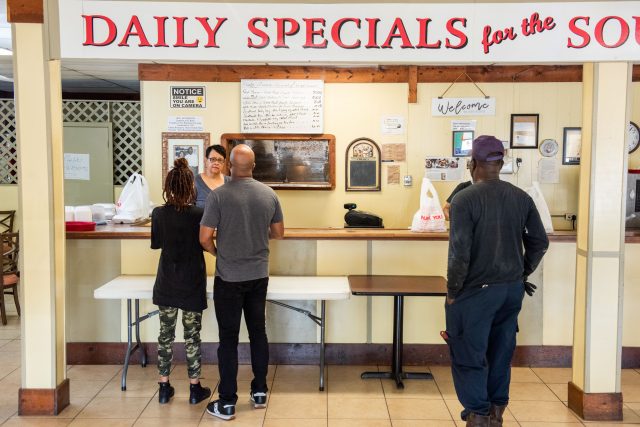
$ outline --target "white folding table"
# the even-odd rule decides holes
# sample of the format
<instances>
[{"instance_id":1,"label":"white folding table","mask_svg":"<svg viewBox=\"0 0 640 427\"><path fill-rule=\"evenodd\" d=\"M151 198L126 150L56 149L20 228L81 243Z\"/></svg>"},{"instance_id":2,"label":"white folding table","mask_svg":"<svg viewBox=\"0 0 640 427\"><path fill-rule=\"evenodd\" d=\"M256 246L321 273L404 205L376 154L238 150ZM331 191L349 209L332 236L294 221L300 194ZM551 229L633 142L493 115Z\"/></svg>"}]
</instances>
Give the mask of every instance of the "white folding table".
<instances>
[{"instance_id":1,"label":"white folding table","mask_svg":"<svg viewBox=\"0 0 640 427\"><path fill-rule=\"evenodd\" d=\"M339 300L348 299L351 293L347 277L343 276L270 276L266 299L271 303L296 311L308 317L320 327L320 366L319 389L324 391L325 343L325 301L330 300ZM157 314L158 310L147 313L141 316L139 312L139 300L144 299L152 299L153 287L155 276L149 275L120 275L94 291L94 299L127 299L127 346L121 382L121 389L126 391L126 379L130 358L135 351L140 350L141 354L141 365L146 367L147 361L146 352L140 341L140 323L145 320ZM293 300L321 300L320 317L309 311L286 304L281 301L292 301ZM213 299L213 278L208 276L207 285L207 295L208 299ZM136 345L133 345L133 330L135 326ZM132 300L134 304L134 313L132 317Z\"/></svg>"}]
</instances>

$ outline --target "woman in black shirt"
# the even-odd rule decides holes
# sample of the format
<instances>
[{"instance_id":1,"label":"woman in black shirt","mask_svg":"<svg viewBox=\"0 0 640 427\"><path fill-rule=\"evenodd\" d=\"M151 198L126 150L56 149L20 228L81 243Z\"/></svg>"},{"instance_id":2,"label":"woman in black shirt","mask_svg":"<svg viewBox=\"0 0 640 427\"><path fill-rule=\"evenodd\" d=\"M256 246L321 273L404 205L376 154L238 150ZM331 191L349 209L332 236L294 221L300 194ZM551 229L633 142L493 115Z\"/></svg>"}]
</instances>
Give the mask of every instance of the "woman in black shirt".
<instances>
[{"instance_id":1,"label":"woman in black shirt","mask_svg":"<svg viewBox=\"0 0 640 427\"><path fill-rule=\"evenodd\" d=\"M174 163L174 168L168 172L164 185L163 196L166 204L152 211L151 249L162 249L153 292L153 303L159 306L160 332L158 339L159 403L168 403L175 391L169 382L172 358L172 347L175 337L175 330L178 309L182 309L182 321L184 328L185 349L190 383L190 404L197 404L211 395L210 389L200 385L201 363L201 343L200 336L202 312L207 307L206 296L206 271L203 250L199 242L199 224L204 210L194 206L196 195L193 175L185 158L177 158Z\"/></svg>"}]
</instances>

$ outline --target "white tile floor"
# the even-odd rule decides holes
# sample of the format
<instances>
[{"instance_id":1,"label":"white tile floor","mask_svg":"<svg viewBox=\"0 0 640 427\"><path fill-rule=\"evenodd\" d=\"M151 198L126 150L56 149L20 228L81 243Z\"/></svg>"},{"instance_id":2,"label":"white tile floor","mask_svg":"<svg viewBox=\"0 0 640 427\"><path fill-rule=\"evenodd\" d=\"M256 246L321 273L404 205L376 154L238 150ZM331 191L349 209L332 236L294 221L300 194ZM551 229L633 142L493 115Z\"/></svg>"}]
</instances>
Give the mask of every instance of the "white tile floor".
<instances>
[{"instance_id":1,"label":"white tile floor","mask_svg":"<svg viewBox=\"0 0 640 427\"><path fill-rule=\"evenodd\" d=\"M10 317L9 325L0 328L0 423L4 426L62 426L85 427L165 426L172 427L211 426L316 427L427 427L464 425L459 419L460 405L457 400L448 367L439 366L410 368L432 371L436 381L406 380L404 390L397 390L390 381L361 380L359 376L363 370L372 370L371 366L328 366L326 392L319 392L317 387L318 371L316 366L284 365L271 366L269 373L270 398L267 410L254 410L248 403L248 393L251 376L250 366L242 365L239 372L239 399L236 419L227 423L205 413L206 402L196 405L187 404L188 384L185 365L177 365L172 372L171 381L176 388L176 395L168 405L157 404L157 374L154 367L132 366L129 371L126 393L120 390L121 365L70 365L68 372L71 390L71 405L57 417L19 417L17 413L20 378L20 328L16 317ZM511 399L505 418L505 426L621 426L640 425L640 372L636 370L623 370L624 421L617 423L582 423L566 406L567 386L571 373L570 369L552 368L514 368L512 372ZM218 379L217 366L207 365L203 367L203 384L215 389Z\"/></svg>"}]
</instances>

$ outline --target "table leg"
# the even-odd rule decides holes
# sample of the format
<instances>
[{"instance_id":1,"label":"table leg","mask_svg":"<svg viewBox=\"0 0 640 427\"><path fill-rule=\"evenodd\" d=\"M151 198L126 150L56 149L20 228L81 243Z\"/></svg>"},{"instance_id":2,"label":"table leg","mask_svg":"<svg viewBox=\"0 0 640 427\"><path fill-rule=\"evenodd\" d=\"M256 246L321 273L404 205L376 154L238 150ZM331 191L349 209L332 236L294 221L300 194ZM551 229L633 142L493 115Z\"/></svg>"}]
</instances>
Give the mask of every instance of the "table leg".
<instances>
[{"instance_id":1,"label":"table leg","mask_svg":"<svg viewBox=\"0 0 640 427\"><path fill-rule=\"evenodd\" d=\"M121 380L121 390L124 391L126 390L126 379L129 363L131 352L132 342L132 338L131 299L127 299L127 343L127 347Z\"/></svg>"},{"instance_id":2,"label":"table leg","mask_svg":"<svg viewBox=\"0 0 640 427\"><path fill-rule=\"evenodd\" d=\"M430 373L410 372L402 372L403 360L403 318L404 296L396 295L394 298L394 318L393 335L392 358L391 372L365 372L360 375L362 379L372 378L393 379L396 383L397 388L401 389L405 387L401 379L434 379Z\"/></svg>"},{"instance_id":3,"label":"table leg","mask_svg":"<svg viewBox=\"0 0 640 427\"><path fill-rule=\"evenodd\" d=\"M141 320L139 314L139 301L137 298L135 301L135 312L136 326L135 330L136 336L136 347L139 348L142 354L141 357L141 366L146 368L147 362L147 356L145 347L142 344L140 337L140 324Z\"/></svg>"},{"instance_id":4,"label":"table leg","mask_svg":"<svg viewBox=\"0 0 640 427\"><path fill-rule=\"evenodd\" d=\"M321 338L320 349L320 377L319 390L324 392L324 383L325 377L324 379L325 365L325 300L321 300L321 319L320 323L321 335L320 340Z\"/></svg>"}]
</instances>

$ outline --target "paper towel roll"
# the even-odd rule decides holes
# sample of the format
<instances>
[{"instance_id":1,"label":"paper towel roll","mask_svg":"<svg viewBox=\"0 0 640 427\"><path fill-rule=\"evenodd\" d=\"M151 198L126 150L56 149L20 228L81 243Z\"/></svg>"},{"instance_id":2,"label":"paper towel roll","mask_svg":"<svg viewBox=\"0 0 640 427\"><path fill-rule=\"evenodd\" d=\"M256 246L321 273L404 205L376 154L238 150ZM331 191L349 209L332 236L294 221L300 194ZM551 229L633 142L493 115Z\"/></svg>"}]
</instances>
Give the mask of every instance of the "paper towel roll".
<instances>
[{"instance_id":1,"label":"paper towel roll","mask_svg":"<svg viewBox=\"0 0 640 427\"><path fill-rule=\"evenodd\" d=\"M75 221L90 222L92 222L92 214L91 207L89 206L76 206L75 209L74 213L75 217Z\"/></svg>"}]
</instances>

